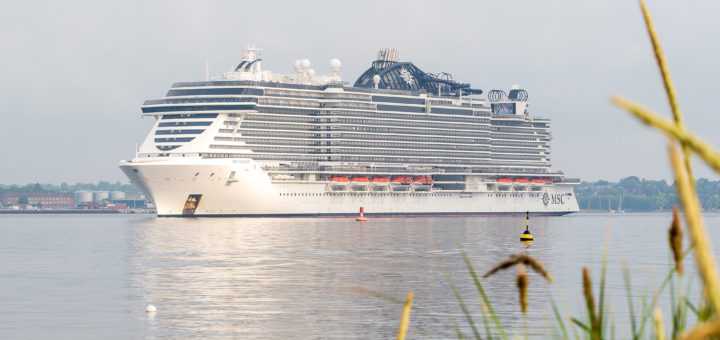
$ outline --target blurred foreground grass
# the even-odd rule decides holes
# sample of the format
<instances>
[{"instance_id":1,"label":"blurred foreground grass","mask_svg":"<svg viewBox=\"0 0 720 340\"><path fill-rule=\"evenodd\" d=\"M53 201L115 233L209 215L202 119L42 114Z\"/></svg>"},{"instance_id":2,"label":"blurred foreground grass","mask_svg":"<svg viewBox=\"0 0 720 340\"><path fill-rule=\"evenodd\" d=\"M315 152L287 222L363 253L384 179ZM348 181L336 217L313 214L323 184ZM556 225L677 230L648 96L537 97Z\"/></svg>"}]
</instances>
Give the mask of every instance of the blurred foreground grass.
<instances>
[{"instance_id":1,"label":"blurred foreground grass","mask_svg":"<svg viewBox=\"0 0 720 340\"><path fill-rule=\"evenodd\" d=\"M691 155L695 154L720 174L720 154L710 145L685 129L682 115L670 73L646 3L641 0L640 5L666 92L673 119L666 119L638 104L619 96L611 98L614 104L626 110L644 123L664 133L668 138L667 147L675 179L680 204L684 213L685 225L691 244L686 251L682 251L682 231L680 217L676 207L668 233L669 247L676 265L669 271L649 302L644 299L639 314L633 305L632 286L629 269L624 266L623 273L631 326L631 334L621 335L619 339L720 339L720 282L717 266L702 216L691 167ZM583 268L582 276L583 296L587 311L583 317L562 314L551 299L551 305L560 336L565 339L571 338L578 339L616 339L614 320L608 320L609 311L605 303L605 283L607 263L607 247L603 259L597 299L592 289L591 274L587 267ZM527 296L528 278L524 268L528 266L552 283L551 278L541 263L528 255L516 254L489 271L483 278L501 270L518 265L517 281L520 309L524 315L528 305ZM497 316L478 276L465 252L460 251L479 295L483 313L482 318L486 338L508 339L507 333ZM692 250L695 260L695 265L702 281L702 295L698 304L693 304L681 289L683 269L682 261ZM446 278L476 340L482 338L477 326L450 277L446 272ZM406 300L397 339L405 339L410 322L413 294L411 290ZM656 305L660 296L667 288L670 295L670 311L663 311ZM666 314L670 316L670 329L666 330L664 320ZM458 327L454 326L458 338L465 338ZM687 324L691 314L696 324Z\"/></svg>"}]
</instances>

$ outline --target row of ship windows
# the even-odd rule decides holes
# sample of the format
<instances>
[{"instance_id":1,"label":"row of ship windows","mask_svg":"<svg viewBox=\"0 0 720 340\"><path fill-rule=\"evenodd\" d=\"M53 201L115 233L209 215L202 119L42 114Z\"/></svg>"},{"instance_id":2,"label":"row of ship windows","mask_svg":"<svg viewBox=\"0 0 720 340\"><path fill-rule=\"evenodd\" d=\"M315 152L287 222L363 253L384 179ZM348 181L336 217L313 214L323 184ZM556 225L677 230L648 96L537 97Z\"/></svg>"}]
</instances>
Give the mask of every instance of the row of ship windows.
<instances>
[{"instance_id":1,"label":"row of ship windows","mask_svg":"<svg viewBox=\"0 0 720 340\"><path fill-rule=\"evenodd\" d=\"M491 135L486 132L459 130L449 130L445 129L440 132L434 129L412 128L372 126L336 125L303 126L297 125L269 123L255 122L246 121L240 126L244 129L248 129L267 128L279 130L312 131L326 131L349 132L367 132L394 133L422 135L437 135L468 136L477 137L484 136L488 137ZM233 132L231 131L221 131L219 132Z\"/></svg>"},{"instance_id":2,"label":"row of ship windows","mask_svg":"<svg viewBox=\"0 0 720 340\"><path fill-rule=\"evenodd\" d=\"M517 128L507 127L497 127L487 124L459 124L440 122L429 120L419 121L421 120L386 120L369 118L350 118L332 117L322 118L306 116L308 117L297 116L293 117L273 115L268 115L248 114L245 118L246 121L268 122L293 122L311 124L320 124L324 125L333 123L371 125L402 125L407 126L430 127L453 128L471 130L528 134L535 132L542 134L548 134L547 130L539 128L529 127L521 127Z\"/></svg>"},{"instance_id":3,"label":"row of ship windows","mask_svg":"<svg viewBox=\"0 0 720 340\"><path fill-rule=\"evenodd\" d=\"M174 122L160 122L157 127L173 127L194 126L209 126L213 123L209 121L178 121Z\"/></svg>"},{"instance_id":4,"label":"row of ship windows","mask_svg":"<svg viewBox=\"0 0 720 340\"><path fill-rule=\"evenodd\" d=\"M184 134L182 135L191 134L200 134L205 130L203 129L182 129L180 130L157 130L155 131L155 135L165 135Z\"/></svg>"},{"instance_id":5,"label":"row of ship windows","mask_svg":"<svg viewBox=\"0 0 720 340\"><path fill-rule=\"evenodd\" d=\"M549 134L526 135L502 133L495 132L491 135L493 139L520 140L530 140L541 141L545 142L550 140Z\"/></svg>"},{"instance_id":6,"label":"row of ship windows","mask_svg":"<svg viewBox=\"0 0 720 340\"><path fill-rule=\"evenodd\" d=\"M310 132L288 131L267 130L254 129L241 132L243 136L254 137L280 137L295 138L299 137L310 138L344 138L364 140L369 140L411 141L428 142L440 142L447 143L449 142L479 144L486 144L491 138L479 139L475 139L471 137L463 138L456 138L437 136L409 135L366 133L362 134L345 132L322 133ZM226 129L220 129L220 133L232 133L234 130ZM533 144L537 146L540 142Z\"/></svg>"},{"instance_id":7,"label":"row of ship windows","mask_svg":"<svg viewBox=\"0 0 720 340\"><path fill-rule=\"evenodd\" d=\"M411 164L418 164L426 166L461 165L517 166L536 167L544 167L549 168L549 164L545 162L522 163L519 161L490 161L482 159L431 158L417 158L397 156L389 157L375 156L377 157L367 156L319 155L301 155L265 153L266 154L257 153L253 154L241 153L207 153L202 157L211 158L251 158L257 160L309 161L315 162L326 161L351 162L365 162L388 163L396 164L399 162Z\"/></svg>"},{"instance_id":8,"label":"row of ship windows","mask_svg":"<svg viewBox=\"0 0 720 340\"><path fill-rule=\"evenodd\" d=\"M437 130L423 129L398 128L357 126L322 126L301 128L301 126L284 124L274 124L255 122L244 122L241 129L246 132L274 130L288 131L288 133L301 133L305 131L309 134L313 134L319 131L326 131L329 133L343 134L357 132L362 132L370 134L379 133L398 135L396 134L417 135L442 136L453 136L482 137L498 139L515 140L526 140L549 141L549 134L531 134L487 133L471 131L443 130L439 134ZM235 133L235 131L230 129L220 129L219 133Z\"/></svg>"},{"instance_id":9,"label":"row of ship windows","mask_svg":"<svg viewBox=\"0 0 720 340\"><path fill-rule=\"evenodd\" d=\"M331 143L331 145L356 145L398 146L419 144L424 147L428 141L422 138L411 140L404 143L380 142L376 142L377 138L373 137L370 141L368 135L355 136L348 134L341 134L338 136L318 135L305 138L273 138L251 137L245 132L242 137L231 137L219 136L215 137L215 141L229 141L262 144L306 145L328 145L325 143ZM435 142L444 147L459 149L465 147L469 149L487 149L488 147L497 148L504 150L523 150L518 148L547 149L549 145L545 143L533 142L528 143L522 142L501 141L491 140L475 140L464 139L460 140L439 140ZM394 138L385 138L390 141L398 141Z\"/></svg>"},{"instance_id":10,"label":"row of ship windows","mask_svg":"<svg viewBox=\"0 0 720 340\"><path fill-rule=\"evenodd\" d=\"M422 143L433 142L449 144L450 143L456 143L482 145L487 145L489 140L460 139L436 137L424 137L393 135L354 134L323 134L301 133L291 133L271 131L264 130L260 131L251 131L243 132L243 137L253 137L253 139L271 137L278 140L296 139L315 140L313 141L324 140L332 140L345 139L363 141L374 141L378 140L416 142ZM246 139L239 137L233 137L217 136L215 140L232 141L245 141Z\"/></svg>"},{"instance_id":11,"label":"row of ship windows","mask_svg":"<svg viewBox=\"0 0 720 340\"><path fill-rule=\"evenodd\" d=\"M499 198L504 197L521 197L526 196L531 198L534 197L539 197L542 195L535 193L529 193L525 194L521 193L514 193L510 194L504 193L503 194L491 193L492 194L487 194L487 197L495 197Z\"/></svg>"},{"instance_id":12,"label":"row of ship windows","mask_svg":"<svg viewBox=\"0 0 720 340\"><path fill-rule=\"evenodd\" d=\"M360 100L364 101L368 99L367 95L348 93L322 93L273 89L235 88L199 88L197 89L170 89L167 94L166 97L183 96L222 95L232 95L283 96L299 98L326 99L343 99ZM410 104L425 104L425 99L382 96L373 96L373 102L386 102ZM431 108L431 111L438 113L449 114L472 115L474 114L472 110L462 109L438 108ZM422 107L413 107L393 105L388 105L378 104L393 111L422 112L426 110ZM284 103L292 104L292 100ZM306 101L298 104L305 105ZM482 112L483 115L490 114Z\"/></svg>"},{"instance_id":13,"label":"row of ship windows","mask_svg":"<svg viewBox=\"0 0 720 340\"><path fill-rule=\"evenodd\" d=\"M312 154L374 154L397 155L426 156L431 152L433 156L462 156L474 158L481 156L486 156L490 153L487 151L480 155L476 154L458 152L434 150L418 150L420 151L391 149L381 150L375 149L353 148L310 148L288 147L248 146L222 145L210 145L210 149L245 150L249 150L255 152L268 152L289 153Z\"/></svg>"},{"instance_id":14,"label":"row of ship windows","mask_svg":"<svg viewBox=\"0 0 720 340\"><path fill-rule=\"evenodd\" d=\"M490 125L478 125L462 124L427 121L399 120L388 121L386 120L378 120L362 118L358 119L346 118L308 118L294 117L290 118L286 117L269 116L269 115L264 116L248 115L244 121L263 122L295 122L318 125L339 124L377 125L382 126L392 125L393 126L430 127L450 128L472 130L488 131ZM524 131L527 133L531 131Z\"/></svg>"},{"instance_id":15,"label":"row of ship windows","mask_svg":"<svg viewBox=\"0 0 720 340\"><path fill-rule=\"evenodd\" d=\"M387 192L381 193L376 192L352 193L344 193L330 192L318 193L308 192L306 193L279 193L280 196L296 196L294 197L303 196L339 196L343 195L354 196L365 196L369 195L384 196L421 196L444 197L448 197L452 195L446 193L429 193L421 194L408 192L406 193L391 193Z\"/></svg>"},{"instance_id":16,"label":"row of ship windows","mask_svg":"<svg viewBox=\"0 0 720 340\"><path fill-rule=\"evenodd\" d=\"M466 152L440 150L434 148L430 150L394 149L369 149L348 147L338 148L308 148L286 147L276 147L249 145L250 146L230 145L210 145L210 149L241 150L249 150L255 152L270 152L308 154L318 154L375 155L422 156L455 157L462 158L464 157L473 159L478 158L515 160L542 161L543 155L511 154L501 154L496 152L486 151L479 151L474 153Z\"/></svg>"},{"instance_id":17,"label":"row of ship windows","mask_svg":"<svg viewBox=\"0 0 720 340\"><path fill-rule=\"evenodd\" d=\"M368 102L375 102L405 104L426 105L426 99L420 98L395 97L387 96L373 96L351 93L317 93L301 91L292 91L272 89L258 90L260 89L252 89L237 88L233 89L173 89L168 92L168 96L172 96L191 95L195 96L204 93L215 95L221 94L244 95L257 95L264 94L265 97L260 97L259 100L268 99L268 103L280 103L290 105L302 106L309 104L316 107L319 103L308 100L287 99L283 98L278 101L271 101L275 99L266 97L282 97L312 99L325 99L352 100ZM257 102L259 98L255 97L242 98L232 97L216 98L218 97L207 97L203 98L187 98L152 100L145 101L144 105L187 103L221 102L240 101L250 101ZM430 104L452 106L452 101L444 100L429 100Z\"/></svg>"},{"instance_id":18,"label":"row of ship windows","mask_svg":"<svg viewBox=\"0 0 720 340\"><path fill-rule=\"evenodd\" d=\"M306 100L282 99L280 98L259 98L258 103L262 105L278 105L300 107L309 107L318 108L321 106L320 103L316 101Z\"/></svg>"},{"instance_id":19,"label":"row of ship windows","mask_svg":"<svg viewBox=\"0 0 720 340\"><path fill-rule=\"evenodd\" d=\"M277 147L259 146L251 145L247 146L225 145L210 145L210 149L245 150L267 153L287 153L310 154L333 154L362 155L366 154L375 155L421 156L450 157L456 157L460 158L465 157L473 159L480 158L491 159L542 161L543 155L509 154L500 154L487 151L482 151L474 153L441 150L437 149L426 150L398 149L369 149L348 147L346 148L309 148L287 147Z\"/></svg>"},{"instance_id":20,"label":"row of ship windows","mask_svg":"<svg viewBox=\"0 0 720 340\"><path fill-rule=\"evenodd\" d=\"M192 141L195 137L174 137L172 138L155 138L154 141L156 143L168 143L173 142L171 143L182 142L188 142Z\"/></svg>"},{"instance_id":21,"label":"row of ship windows","mask_svg":"<svg viewBox=\"0 0 720 340\"><path fill-rule=\"evenodd\" d=\"M339 141L334 139L320 140L303 140L281 139L274 139L226 137L215 137L215 141L240 141L252 145L258 144L265 145L280 145L303 146L352 146L375 147L417 148L420 149L428 149L428 143L398 143L386 142L364 141ZM457 150L465 150L486 151L490 150L489 145L460 145L445 143L435 145L436 148L452 149Z\"/></svg>"},{"instance_id":22,"label":"row of ship windows","mask_svg":"<svg viewBox=\"0 0 720 340\"><path fill-rule=\"evenodd\" d=\"M143 113L180 112L185 111L212 111L235 110L253 110L256 106L253 102L246 104L232 104L209 105L159 106L149 107L143 106L141 109ZM322 105L328 108L343 108L360 109L399 112L426 113L426 107L405 106L399 105L375 104L377 105L352 102L332 102ZM454 109L431 107L429 113L473 116L473 110ZM284 102L278 99L276 103L272 103L272 100L264 104L273 105L290 105L291 101ZM311 105L307 103L301 103L298 107L320 107L320 105ZM261 105L264 99L260 99Z\"/></svg>"},{"instance_id":23,"label":"row of ship windows","mask_svg":"<svg viewBox=\"0 0 720 340\"><path fill-rule=\"evenodd\" d=\"M491 114L478 111L468 114L463 114L450 111L452 109L432 108L430 113L425 113L425 108L396 107L389 105L378 105L377 110L379 111L369 111L371 114L376 115L384 113L387 114L393 114L392 112L422 113L424 114L415 116L423 116L427 117L431 114L435 117L442 115L457 115L459 116L449 120L467 121L472 122L478 119L488 121ZM256 110L259 112L272 113L298 114L303 115L313 115L328 114L327 110L322 110L298 108L285 108L262 106L258 106ZM474 119L468 117L479 117Z\"/></svg>"},{"instance_id":24,"label":"row of ship windows","mask_svg":"<svg viewBox=\"0 0 720 340\"><path fill-rule=\"evenodd\" d=\"M237 102L252 102L257 103L258 99L255 97L206 97L200 98L192 97L190 98L168 98L153 100L147 100L142 104L145 105L175 104L207 103L214 103Z\"/></svg>"},{"instance_id":25,"label":"row of ship windows","mask_svg":"<svg viewBox=\"0 0 720 340\"><path fill-rule=\"evenodd\" d=\"M204 114L169 114L163 115L161 119L165 120L166 119L186 119L207 118L215 118L219 115L216 113L206 113Z\"/></svg>"},{"instance_id":26,"label":"row of ship windows","mask_svg":"<svg viewBox=\"0 0 720 340\"><path fill-rule=\"evenodd\" d=\"M502 148L498 148L480 145L474 146L443 144L435 144L431 145L416 143L396 143L364 141L350 142L332 142L330 141L313 143L276 140L248 140L245 145L249 147L263 147L282 146L299 150L297 147L310 147L314 150L322 149L355 148L391 148L409 150L415 149L422 150L426 150L431 149L440 151L457 152L458 150L463 151L490 153L507 153L527 155L543 155L543 149ZM237 147L228 145L228 148Z\"/></svg>"},{"instance_id":27,"label":"row of ship windows","mask_svg":"<svg viewBox=\"0 0 720 340\"><path fill-rule=\"evenodd\" d=\"M172 88L167 92L166 97L183 96L191 96L214 95L255 95L262 96L264 91L260 89L240 88L210 88L188 89L174 89Z\"/></svg>"},{"instance_id":28,"label":"row of ship windows","mask_svg":"<svg viewBox=\"0 0 720 340\"><path fill-rule=\"evenodd\" d=\"M350 110L317 110L297 108L286 108L259 106L255 110L260 113L270 113L294 115L316 116L337 115L352 116L375 117L382 117L404 119L412 119L427 120L429 119L443 121L452 121L478 123L490 123L489 115L463 116L458 116L434 114L393 113L389 112Z\"/></svg>"},{"instance_id":29,"label":"row of ship windows","mask_svg":"<svg viewBox=\"0 0 720 340\"><path fill-rule=\"evenodd\" d=\"M362 103L354 102L341 101L337 102L333 102L323 103L321 106L326 109L331 108L339 108L358 109L373 110L377 109L377 105L370 103Z\"/></svg>"},{"instance_id":30,"label":"row of ship windows","mask_svg":"<svg viewBox=\"0 0 720 340\"><path fill-rule=\"evenodd\" d=\"M545 143L531 142L518 142L502 140L492 140L491 143L492 146L508 146L525 147L529 147L536 148L539 146L543 148L549 148L549 144Z\"/></svg>"},{"instance_id":31,"label":"row of ship windows","mask_svg":"<svg viewBox=\"0 0 720 340\"><path fill-rule=\"evenodd\" d=\"M258 88L241 88L236 87L232 88L182 89L170 89L167 96L206 95L217 95L228 94L237 95L248 94L262 96L280 96L296 98L329 99L339 99L382 102L400 103L409 104L424 104L425 99L419 98L414 98L376 95L363 94L350 92L326 92L306 91L272 88L256 89ZM445 101L433 100L431 102L446 105L452 104L452 101Z\"/></svg>"},{"instance_id":32,"label":"row of ship windows","mask_svg":"<svg viewBox=\"0 0 720 340\"><path fill-rule=\"evenodd\" d=\"M524 128L500 127L497 127L493 125L492 124L490 130L495 133L499 132L514 133L531 133L536 131L540 131L537 133L540 134L548 133L546 129Z\"/></svg>"},{"instance_id":33,"label":"row of ship windows","mask_svg":"<svg viewBox=\"0 0 720 340\"><path fill-rule=\"evenodd\" d=\"M508 120L501 120L497 119L499 120L494 120L493 125L503 126L518 127L526 127L545 128L549 128L549 124L532 121L532 122L528 121Z\"/></svg>"},{"instance_id":34,"label":"row of ship windows","mask_svg":"<svg viewBox=\"0 0 720 340\"><path fill-rule=\"evenodd\" d=\"M473 132L479 131L484 133L503 134L538 135L545 136L549 135L548 130L514 128L498 128L486 125L455 124L440 122L394 121L388 121L360 119L334 118L324 119L285 119L285 117L279 117L247 115L244 119L248 126L269 127L281 127L289 129L304 130L320 129L324 130L342 127L349 125L360 127L363 126L370 128L378 126L393 128L402 128L396 126L401 125L420 128L427 127L446 130L457 130Z\"/></svg>"},{"instance_id":35,"label":"row of ship windows","mask_svg":"<svg viewBox=\"0 0 720 340\"><path fill-rule=\"evenodd\" d=\"M319 92L297 91L278 89L265 89L265 96L279 96L288 97L305 98L309 98L318 99L323 98L323 94Z\"/></svg>"},{"instance_id":36,"label":"row of ship windows","mask_svg":"<svg viewBox=\"0 0 720 340\"><path fill-rule=\"evenodd\" d=\"M408 119L421 120L434 120L451 121L477 123L490 123L490 119L487 115L465 116L458 116L434 114L391 113L389 112L361 111L330 111L329 114L349 116L377 117L386 118Z\"/></svg>"},{"instance_id":37,"label":"row of ship windows","mask_svg":"<svg viewBox=\"0 0 720 340\"><path fill-rule=\"evenodd\" d=\"M247 116L270 117L268 116L283 117L277 120L283 119L291 121L313 121L324 118L345 118L378 119L393 119L401 121L414 121L441 122L445 121L450 122L462 122L474 124L491 125L491 120L486 118L470 119L466 119L462 117L431 115L415 115L401 114L383 113L368 111L336 111L326 112L322 114L310 115L289 114L284 112L266 112L265 108L258 108L257 112L248 113Z\"/></svg>"},{"instance_id":38,"label":"row of ship windows","mask_svg":"<svg viewBox=\"0 0 720 340\"><path fill-rule=\"evenodd\" d=\"M251 110L255 108L255 104L239 104L235 105L200 105L178 106L168 106L146 107L142 107L141 109L143 113L154 113L171 112L194 111L213 111L236 110Z\"/></svg>"}]
</instances>

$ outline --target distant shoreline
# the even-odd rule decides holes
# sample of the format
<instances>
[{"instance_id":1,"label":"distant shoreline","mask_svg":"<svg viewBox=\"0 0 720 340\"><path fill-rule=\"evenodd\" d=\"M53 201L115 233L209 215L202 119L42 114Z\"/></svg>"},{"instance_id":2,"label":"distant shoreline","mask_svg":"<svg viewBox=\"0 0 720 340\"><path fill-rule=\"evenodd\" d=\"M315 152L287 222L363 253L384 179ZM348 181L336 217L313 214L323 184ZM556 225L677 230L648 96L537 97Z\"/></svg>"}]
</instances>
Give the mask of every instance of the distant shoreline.
<instances>
[{"instance_id":1,"label":"distant shoreline","mask_svg":"<svg viewBox=\"0 0 720 340\"><path fill-rule=\"evenodd\" d=\"M127 211L123 210L97 209L73 209L51 210L18 210L0 209L0 214L155 214L155 210L131 210Z\"/></svg>"}]
</instances>

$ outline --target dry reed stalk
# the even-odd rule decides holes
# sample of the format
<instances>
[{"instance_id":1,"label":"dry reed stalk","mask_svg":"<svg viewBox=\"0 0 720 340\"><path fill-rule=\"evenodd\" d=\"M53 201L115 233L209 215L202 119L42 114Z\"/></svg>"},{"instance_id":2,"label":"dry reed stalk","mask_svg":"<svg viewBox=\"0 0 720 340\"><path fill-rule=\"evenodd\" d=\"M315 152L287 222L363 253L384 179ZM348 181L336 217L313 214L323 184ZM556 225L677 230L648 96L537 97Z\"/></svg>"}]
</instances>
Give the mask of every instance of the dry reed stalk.
<instances>
[{"instance_id":1,"label":"dry reed stalk","mask_svg":"<svg viewBox=\"0 0 720 340\"><path fill-rule=\"evenodd\" d=\"M404 306L398 333L397 340L403 340L405 339L409 323L412 306L412 302L414 297L414 294L412 290L410 290L405 300Z\"/></svg>"},{"instance_id":2,"label":"dry reed stalk","mask_svg":"<svg viewBox=\"0 0 720 340\"><path fill-rule=\"evenodd\" d=\"M543 265L539 261L528 255L524 254L513 254L509 256L508 260L502 262L493 268L484 275L483 278L486 278L501 270L506 269L514 265L519 264L523 264L528 266L548 280L550 282L552 282L552 278Z\"/></svg>"},{"instance_id":3,"label":"dry reed stalk","mask_svg":"<svg viewBox=\"0 0 720 340\"><path fill-rule=\"evenodd\" d=\"M698 340L711 338L720 336L720 319L715 318L707 322L696 325L693 329L683 334L675 339L682 340Z\"/></svg>"},{"instance_id":4,"label":"dry reed stalk","mask_svg":"<svg viewBox=\"0 0 720 340\"><path fill-rule=\"evenodd\" d=\"M674 119L679 128L682 129L683 125L682 113L679 107L676 93L665 57L652 21L651 16L644 1L640 0L640 5L645 21L647 30L650 37L654 53L663 81Z\"/></svg>"},{"instance_id":5,"label":"dry reed stalk","mask_svg":"<svg viewBox=\"0 0 720 340\"><path fill-rule=\"evenodd\" d=\"M656 307L654 311L653 317L653 321L655 326L656 336L656 340L666 340L664 327L663 316L660 307Z\"/></svg>"},{"instance_id":6,"label":"dry reed stalk","mask_svg":"<svg viewBox=\"0 0 720 340\"><path fill-rule=\"evenodd\" d=\"M710 144L698 137L684 130L679 128L671 121L658 115L652 111L636 103L621 97L617 96L612 98L612 102L616 105L624 109L646 124L659 129L669 135L677 139L692 150L717 172L720 172L720 154L714 150Z\"/></svg>"},{"instance_id":7,"label":"dry reed stalk","mask_svg":"<svg viewBox=\"0 0 720 340\"><path fill-rule=\"evenodd\" d=\"M697 195L692 189L686 169L674 145L670 144L668 148L670 155L671 163L676 177L678 196L684 208L686 221L690 237L694 246L694 252L699 272L703 281L703 287L706 295L714 311L720 311L720 283L718 279L718 274L716 262L709 242L709 238L702 219L700 206Z\"/></svg>"},{"instance_id":8,"label":"dry reed stalk","mask_svg":"<svg viewBox=\"0 0 720 340\"><path fill-rule=\"evenodd\" d=\"M508 260L502 262L493 268L482 277L486 278L501 270L506 269L514 265L518 265L518 274L516 280L521 308L521 310L525 315L527 310L528 282L528 278L524 268L527 265L550 282L552 282L552 278L544 267L540 262L528 255L524 254L511 254Z\"/></svg>"},{"instance_id":9,"label":"dry reed stalk","mask_svg":"<svg viewBox=\"0 0 720 340\"><path fill-rule=\"evenodd\" d=\"M680 226L680 219L677 206L674 206L673 211L673 219L668 234L670 247L672 251L675 264L676 271L681 275L683 274L682 253L683 232Z\"/></svg>"},{"instance_id":10,"label":"dry reed stalk","mask_svg":"<svg viewBox=\"0 0 720 340\"><path fill-rule=\"evenodd\" d=\"M586 304L588 311L590 327L591 339L594 340L600 340L601 336L600 329L601 325L599 316L596 314L595 307L595 303L592 291L592 285L589 271L587 267L583 267L583 293L585 298Z\"/></svg>"},{"instance_id":11,"label":"dry reed stalk","mask_svg":"<svg viewBox=\"0 0 720 340\"><path fill-rule=\"evenodd\" d=\"M526 314L527 307L528 303L527 304L528 288L528 278L525 272L523 263L519 263L518 266L517 285L519 293L519 297L521 308L522 314Z\"/></svg>"},{"instance_id":12,"label":"dry reed stalk","mask_svg":"<svg viewBox=\"0 0 720 340\"><path fill-rule=\"evenodd\" d=\"M591 321L594 320L595 314L594 316L595 308L594 299L592 293L592 286L589 271L587 267L583 267L583 293L586 301L586 305L590 314Z\"/></svg>"},{"instance_id":13,"label":"dry reed stalk","mask_svg":"<svg viewBox=\"0 0 720 340\"><path fill-rule=\"evenodd\" d=\"M680 131L684 130L683 116L680 109L675 89L660 42L654 27L650 13L644 0L639 0L646 26L653 48L654 53L663 81L675 124ZM695 182L692 173L690 158L691 153L687 144L683 142L683 149L685 165L689 174L690 182L694 186Z\"/></svg>"}]
</instances>

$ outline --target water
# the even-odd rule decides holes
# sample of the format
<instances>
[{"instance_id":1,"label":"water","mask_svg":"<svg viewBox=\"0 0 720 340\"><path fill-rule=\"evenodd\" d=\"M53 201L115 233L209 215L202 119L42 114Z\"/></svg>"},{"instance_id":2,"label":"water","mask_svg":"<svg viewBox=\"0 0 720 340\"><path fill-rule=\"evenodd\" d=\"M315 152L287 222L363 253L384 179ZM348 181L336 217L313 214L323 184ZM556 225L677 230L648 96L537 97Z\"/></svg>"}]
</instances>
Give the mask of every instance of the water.
<instances>
[{"instance_id":1,"label":"water","mask_svg":"<svg viewBox=\"0 0 720 340\"><path fill-rule=\"evenodd\" d=\"M389 297L402 300L410 289L416 295L408 338L455 338L454 322L467 337L472 332L443 273L444 269L450 276L483 334L479 297L460 255L459 246L466 250L477 272L484 273L511 254L526 252L543 262L556 281L552 285L530 272L529 312L525 322L520 312L515 284L516 269L509 269L482 281L503 324L511 334L528 334L532 338L551 337L555 323L549 300L554 297L561 309L582 317L581 267L589 265L595 284L599 280L604 241L610 231L607 293L619 335L626 335L629 328L624 287L620 270L622 260L633 270L633 295L647 294L661 282L670 264L666 233L671 214L577 214L561 217L535 217L530 222L535 241L529 249L518 242L525 224L524 217L462 218L373 218L363 225L346 218L306 219L161 219L143 215L91 216L0 215L0 338L322 338L343 339L394 338L403 306ZM710 214L705 217L713 239L718 240L720 215ZM147 304L158 306L156 315L144 313ZM685 265L689 270L694 266L690 258ZM667 308L666 295L660 303ZM697 274L689 274L697 284Z\"/></svg>"}]
</instances>

